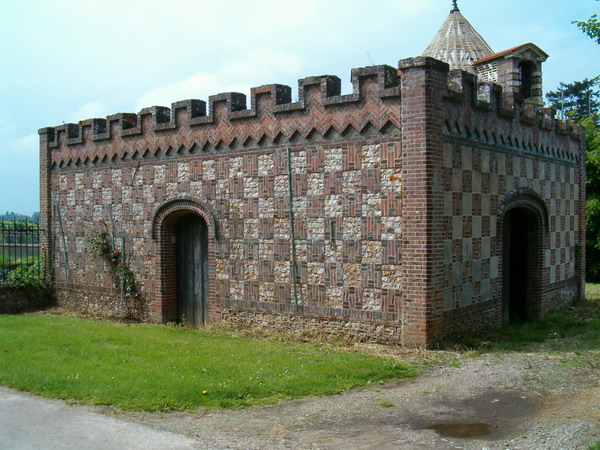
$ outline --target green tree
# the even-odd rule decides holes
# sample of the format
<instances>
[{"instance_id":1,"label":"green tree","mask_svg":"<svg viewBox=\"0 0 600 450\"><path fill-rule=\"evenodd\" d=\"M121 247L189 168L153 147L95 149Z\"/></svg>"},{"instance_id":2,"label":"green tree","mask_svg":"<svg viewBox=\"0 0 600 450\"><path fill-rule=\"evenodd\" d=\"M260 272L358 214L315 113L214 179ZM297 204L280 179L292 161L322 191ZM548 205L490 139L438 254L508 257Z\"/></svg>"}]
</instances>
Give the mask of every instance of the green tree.
<instances>
[{"instance_id":1,"label":"green tree","mask_svg":"<svg viewBox=\"0 0 600 450\"><path fill-rule=\"evenodd\" d=\"M600 45L600 23L598 20L597 14L593 14L588 20L584 21L574 21L573 23L577 25L581 30L591 38L595 40Z\"/></svg>"},{"instance_id":2,"label":"green tree","mask_svg":"<svg viewBox=\"0 0 600 450\"><path fill-rule=\"evenodd\" d=\"M6 211L4 214L0 213L0 221L5 221L26 222L24 221L30 222L34 222L38 223L40 219L40 212L35 212L30 216L25 214L17 213L13 211Z\"/></svg>"},{"instance_id":3,"label":"green tree","mask_svg":"<svg viewBox=\"0 0 600 450\"><path fill-rule=\"evenodd\" d=\"M600 130L595 119L591 116L581 121L586 131L587 158L586 167L586 192L587 196L586 205L586 236L587 243L586 247L587 259L587 279L591 281L600 281Z\"/></svg>"},{"instance_id":4,"label":"green tree","mask_svg":"<svg viewBox=\"0 0 600 450\"><path fill-rule=\"evenodd\" d=\"M561 83L556 91L551 91L546 95L551 107L563 112L563 116L576 120L585 128L586 136L587 159L586 164L586 192L587 196L586 205L586 278L590 281L600 281L600 129L599 117L600 107L598 87L600 80L600 76L593 79L570 83Z\"/></svg>"},{"instance_id":5,"label":"green tree","mask_svg":"<svg viewBox=\"0 0 600 450\"><path fill-rule=\"evenodd\" d=\"M587 262L587 279L591 281L600 281L600 134L598 116L598 104L593 101L599 97L595 91L595 97L590 93L594 90L592 86L583 86L588 88L588 106L587 117L582 117L580 113L585 112L585 107L581 108L576 102L571 110L571 114L582 123L586 131L587 158L586 167L587 174L586 185L587 200L586 205L586 222L587 244L586 248ZM593 14L587 21L573 21L581 30L600 45L600 24L597 14ZM556 93L552 92L546 96L553 106L558 109ZM588 81L595 81L597 86L600 76ZM564 99L564 94L559 91L559 95ZM561 88L568 87L561 82ZM583 98L583 104L585 104L585 98Z\"/></svg>"},{"instance_id":6,"label":"green tree","mask_svg":"<svg viewBox=\"0 0 600 450\"><path fill-rule=\"evenodd\" d=\"M571 83L561 83L555 91L551 91L546 94L547 99L552 107L558 110L561 114L561 118L570 118L580 121L590 116L596 116L600 106L600 92L599 88L600 80L600 76L590 79L585 78L583 81L575 81Z\"/></svg>"}]
</instances>

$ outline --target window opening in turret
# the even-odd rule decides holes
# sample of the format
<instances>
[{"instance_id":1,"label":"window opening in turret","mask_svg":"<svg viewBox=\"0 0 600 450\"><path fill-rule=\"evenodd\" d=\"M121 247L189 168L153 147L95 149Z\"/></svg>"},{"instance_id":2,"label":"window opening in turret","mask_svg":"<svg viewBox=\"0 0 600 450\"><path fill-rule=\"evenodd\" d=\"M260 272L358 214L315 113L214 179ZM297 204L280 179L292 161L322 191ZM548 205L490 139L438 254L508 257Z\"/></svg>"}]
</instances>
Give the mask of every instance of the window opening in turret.
<instances>
[{"instance_id":1,"label":"window opening in turret","mask_svg":"<svg viewBox=\"0 0 600 450\"><path fill-rule=\"evenodd\" d=\"M520 92L523 98L527 99L532 97L533 73L532 63L524 61L519 64L519 79L521 88Z\"/></svg>"}]
</instances>

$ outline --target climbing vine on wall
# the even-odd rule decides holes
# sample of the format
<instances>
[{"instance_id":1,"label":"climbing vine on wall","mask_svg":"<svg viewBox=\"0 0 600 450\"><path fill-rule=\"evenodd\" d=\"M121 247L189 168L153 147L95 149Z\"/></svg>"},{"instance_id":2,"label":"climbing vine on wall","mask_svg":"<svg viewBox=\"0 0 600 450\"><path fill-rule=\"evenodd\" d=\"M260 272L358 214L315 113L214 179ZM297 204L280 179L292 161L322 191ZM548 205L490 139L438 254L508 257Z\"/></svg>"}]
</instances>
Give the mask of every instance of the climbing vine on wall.
<instances>
[{"instance_id":1,"label":"climbing vine on wall","mask_svg":"<svg viewBox=\"0 0 600 450\"><path fill-rule=\"evenodd\" d=\"M128 320L142 320L144 312L144 302L138 289L134 273L130 268L124 254L124 244L121 249L115 248L114 237L110 235L107 224L101 220L102 230L89 238L91 253L101 257L106 261L110 268L116 289L120 287L123 301L125 302L126 313L124 318Z\"/></svg>"}]
</instances>

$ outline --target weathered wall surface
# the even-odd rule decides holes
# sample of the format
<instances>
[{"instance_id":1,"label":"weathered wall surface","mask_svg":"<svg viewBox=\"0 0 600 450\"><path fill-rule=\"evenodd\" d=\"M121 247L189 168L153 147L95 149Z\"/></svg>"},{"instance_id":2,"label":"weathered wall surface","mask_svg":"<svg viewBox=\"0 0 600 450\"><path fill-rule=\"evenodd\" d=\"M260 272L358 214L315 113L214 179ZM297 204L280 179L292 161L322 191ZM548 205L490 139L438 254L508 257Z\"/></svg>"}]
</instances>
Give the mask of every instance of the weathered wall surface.
<instances>
[{"instance_id":1,"label":"weathered wall surface","mask_svg":"<svg viewBox=\"0 0 600 450\"><path fill-rule=\"evenodd\" d=\"M279 330L319 330L331 335L346 333L359 339L425 346L458 331L499 325L502 317L502 222L507 202L524 193L537 199L546 213L539 262L539 315L572 301L580 296L584 270L584 153L575 129L554 120L549 110L505 110L499 86L477 85L473 77L463 72L450 72L446 64L424 57L399 61L400 71L386 66L352 70L353 94L341 95L339 78L328 76L300 79L297 103L292 101L288 86L270 85L252 89L249 110L243 94L231 93L210 97L208 107L200 100L179 101L170 108L158 107L41 130L41 195L43 226L51 232L44 244L50 256L47 262L65 298L122 311L120 291L105 260L91 254L89 239L106 227L120 249L120 236L125 236L125 253L153 321L176 320L173 224L185 212L201 215L208 225L208 291L210 320L225 320Z\"/></svg>"},{"instance_id":2,"label":"weathered wall surface","mask_svg":"<svg viewBox=\"0 0 600 450\"><path fill-rule=\"evenodd\" d=\"M132 116L121 115L102 123L92 119L76 129L69 126L42 135L48 139L54 273L60 288L80 292L89 304L92 294L99 295L98 305L106 305L106 295L118 298L119 290L105 261L91 254L89 239L105 227L116 237L115 246L120 249L120 236L125 235L127 260L135 274L143 297L149 300L155 320L171 319L160 302L168 302L164 287L168 261L161 257L160 234L153 239L156 212L173 200L188 200L200 205L214 220L217 228L210 252L210 317L238 320L230 309L292 314L297 310L293 296L290 205L290 166L296 251L298 299L303 313L332 318L346 324L374 321L395 321L399 330L402 286L402 262L401 253L402 217L401 143L398 128L400 109L395 69L381 67L368 71L354 71L355 94L339 97L339 81L332 77L308 79L300 81L301 103L280 103L285 87L271 86L253 89L252 110L240 110L241 100L236 94L213 97L209 115L195 117L191 101L185 108L173 107L174 121L165 109L150 109L135 118L136 127L121 129Z\"/></svg>"},{"instance_id":3,"label":"weathered wall surface","mask_svg":"<svg viewBox=\"0 0 600 450\"><path fill-rule=\"evenodd\" d=\"M501 320L503 253L502 225L506 206L511 199L520 195L536 197L544 204L548 216L540 231L543 245L539 264L541 296L536 316L543 315L578 299L583 282L585 242L585 155L578 135L561 123L559 128L548 110L537 110L517 118L512 111L504 111L498 101L500 93L492 88L482 95L474 90L473 79L454 72L451 76L461 94L452 93L445 98L443 162L443 214L447 234L444 240L444 309L449 329L454 330L498 326Z\"/></svg>"}]
</instances>

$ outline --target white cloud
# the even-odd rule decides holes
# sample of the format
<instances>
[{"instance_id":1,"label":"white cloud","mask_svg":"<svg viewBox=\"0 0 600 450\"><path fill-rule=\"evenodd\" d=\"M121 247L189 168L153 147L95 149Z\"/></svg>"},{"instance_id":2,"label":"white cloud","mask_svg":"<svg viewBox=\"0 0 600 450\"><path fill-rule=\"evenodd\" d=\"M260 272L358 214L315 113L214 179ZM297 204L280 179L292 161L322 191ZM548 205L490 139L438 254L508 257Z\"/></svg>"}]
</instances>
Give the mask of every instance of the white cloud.
<instances>
[{"instance_id":1,"label":"white cloud","mask_svg":"<svg viewBox=\"0 0 600 450\"><path fill-rule=\"evenodd\" d=\"M143 94L136 103L136 111L146 107L158 105L167 106L176 101L188 99L200 99L207 100L210 95L226 92L241 92L249 96L250 88L262 84L281 82L291 76L297 76L304 62L303 58L291 53L274 52L263 49L257 49L235 59L214 72L199 72L186 79L165 86L157 87Z\"/></svg>"},{"instance_id":2,"label":"white cloud","mask_svg":"<svg viewBox=\"0 0 600 450\"><path fill-rule=\"evenodd\" d=\"M12 118L9 114L0 111L0 134L6 133L12 129L14 128L14 122Z\"/></svg>"},{"instance_id":3,"label":"white cloud","mask_svg":"<svg viewBox=\"0 0 600 450\"><path fill-rule=\"evenodd\" d=\"M77 121L93 118L105 117L106 115L111 113L103 103L97 102L91 102L83 105L67 117L69 122L79 122Z\"/></svg>"},{"instance_id":4,"label":"white cloud","mask_svg":"<svg viewBox=\"0 0 600 450\"><path fill-rule=\"evenodd\" d=\"M280 76L297 75L305 62L305 59L299 55L288 52L271 51L264 48L245 53L242 58L237 58L232 63L227 65L226 69L221 71L220 75L224 77L234 79L238 78L262 80L269 83L274 82L264 80Z\"/></svg>"},{"instance_id":5,"label":"white cloud","mask_svg":"<svg viewBox=\"0 0 600 450\"><path fill-rule=\"evenodd\" d=\"M37 156L39 151L39 136L36 134L31 134L9 142L7 146L9 150L13 152L17 152L21 156Z\"/></svg>"},{"instance_id":6,"label":"white cloud","mask_svg":"<svg viewBox=\"0 0 600 450\"><path fill-rule=\"evenodd\" d=\"M0 151L1 162L0 167L2 174L0 178L0 192L5 193L0 206L0 210L4 211L8 210L12 211L29 213L33 211L39 211L39 139L37 134L31 134L8 142Z\"/></svg>"},{"instance_id":7,"label":"white cloud","mask_svg":"<svg viewBox=\"0 0 600 450\"><path fill-rule=\"evenodd\" d=\"M164 106L169 106L176 101L188 99L207 99L209 95L215 94L221 92L227 92L231 91L240 92L244 92L248 90L249 86L237 83L223 83L217 75L205 73L198 73L186 79L167 86L158 87L147 92L141 96L136 105L136 112L143 108L157 105Z\"/></svg>"}]
</instances>

